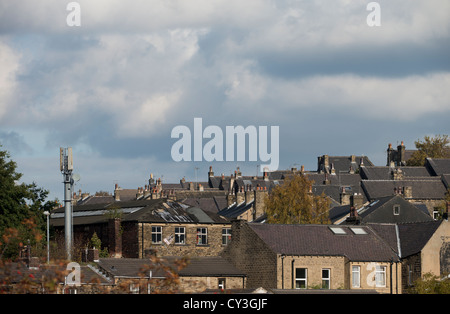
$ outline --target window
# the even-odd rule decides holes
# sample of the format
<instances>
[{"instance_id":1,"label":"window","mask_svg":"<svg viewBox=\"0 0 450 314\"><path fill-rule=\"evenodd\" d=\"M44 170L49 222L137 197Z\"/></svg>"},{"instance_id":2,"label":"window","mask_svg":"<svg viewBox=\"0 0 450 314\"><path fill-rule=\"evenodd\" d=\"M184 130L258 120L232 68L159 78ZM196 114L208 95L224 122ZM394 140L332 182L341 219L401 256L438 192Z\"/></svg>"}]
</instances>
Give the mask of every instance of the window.
<instances>
[{"instance_id":1,"label":"window","mask_svg":"<svg viewBox=\"0 0 450 314\"><path fill-rule=\"evenodd\" d=\"M394 205L393 208L393 214L395 215L399 215L400 213L400 205Z\"/></svg>"},{"instance_id":2,"label":"window","mask_svg":"<svg viewBox=\"0 0 450 314\"><path fill-rule=\"evenodd\" d=\"M351 231L356 235L364 235L368 233L362 228L350 227Z\"/></svg>"},{"instance_id":3,"label":"window","mask_svg":"<svg viewBox=\"0 0 450 314\"><path fill-rule=\"evenodd\" d=\"M175 227L175 244L185 244L185 227Z\"/></svg>"},{"instance_id":4,"label":"window","mask_svg":"<svg viewBox=\"0 0 450 314\"><path fill-rule=\"evenodd\" d=\"M207 228L197 228L197 245L207 245Z\"/></svg>"},{"instance_id":5,"label":"window","mask_svg":"<svg viewBox=\"0 0 450 314\"><path fill-rule=\"evenodd\" d=\"M439 210L433 210L433 218L434 220L438 220L440 216L440 214Z\"/></svg>"},{"instance_id":6,"label":"window","mask_svg":"<svg viewBox=\"0 0 450 314\"><path fill-rule=\"evenodd\" d=\"M376 282L376 287L386 287L386 267L384 266L376 266L375 278Z\"/></svg>"},{"instance_id":7,"label":"window","mask_svg":"<svg viewBox=\"0 0 450 314\"><path fill-rule=\"evenodd\" d=\"M411 265L407 265L408 275L408 285L411 286L413 285L413 269Z\"/></svg>"},{"instance_id":8,"label":"window","mask_svg":"<svg viewBox=\"0 0 450 314\"><path fill-rule=\"evenodd\" d=\"M222 245L228 245L230 243L231 239L231 228L223 228L222 231Z\"/></svg>"},{"instance_id":9,"label":"window","mask_svg":"<svg viewBox=\"0 0 450 314\"><path fill-rule=\"evenodd\" d=\"M330 289L330 276L331 270L329 269L322 269L322 289Z\"/></svg>"},{"instance_id":10,"label":"window","mask_svg":"<svg viewBox=\"0 0 450 314\"><path fill-rule=\"evenodd\" d=\"M355 288L360 288L360 266L352 266L352 287Z\"/></svg>"},{"instance_id":11,"label":"window","mask_svg":"<svg viewBox=\"0 0 450 314\"><path fill-rule=\"evenodd\" d=\"M162 227L160 226L152 226L152 243L157 244L161 244L162 238Z\"/></svg>"},{"instance_id":12,"label":"window","mask_svg":"<svg viewBox=\"0 0 450 314\"><path fill-rule=\"evenodd\" d=\"M225 290L226 288L226 279L224 278L219 278L218 281L218 288L222 290Z\"/></svg>"},{"instance_id":13,"label":"window","mask_svg":"<svg viewBox=\"0 0 450 314\"><path fill-rule=\"evenodd\" d=\"M295 280L295 284L296 284L295 288L298 289L306 289L307 287L307 269L305 268L297 268L295 274L296 275Z\"/></svg>"},{"instance_id":14,"label":"window","mask_svg":"<svg viewBox=\"0 0 450 314\"><path fill-rule=\"evenodd\" d=\"M139 285L137 284L131 283L129 286L129 290L131 294L139 294L140 288L139 290Z\"/></svg>"},{"instance_id":15,"label":"window","mask_svg":"<svg viewBox=\"0 0 450 314\"><path fill-rule=\"evenodd\" d=\"M329 227L330 230L335 234L341 235L345 235L346 233L344 229L340 227Z\"/></svg>"}]
</instances>

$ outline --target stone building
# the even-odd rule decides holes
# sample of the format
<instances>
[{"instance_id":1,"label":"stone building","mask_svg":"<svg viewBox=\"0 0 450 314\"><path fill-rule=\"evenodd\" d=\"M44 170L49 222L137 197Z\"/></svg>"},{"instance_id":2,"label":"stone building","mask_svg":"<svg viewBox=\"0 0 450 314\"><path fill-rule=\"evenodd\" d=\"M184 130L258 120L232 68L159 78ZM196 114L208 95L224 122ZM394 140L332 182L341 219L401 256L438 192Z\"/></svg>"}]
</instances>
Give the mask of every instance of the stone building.
<instances>
[{"instance_id":1,"label":"stone building","mask_svg":"<svg viewBox=\"0 0 450 314\"><path fill-rule=\"evenodd\" d=\"M213 213L204 211L202 209L164 198L157 199L125 201L73 206L73 236L75 248L75 258L79 258L95 232L101 241L102 249L106 249L111 257L143 258L150 254L165 255L216 256L229 242L231 235L231 223L225 218ZM50 221L59 239L64 239L64 207L52 212Z\"/></svg>"},{"instance_id":2,"label":"stone building","mask_svg":"<svg viewBox=\"0 0 450 314\"><path fill-rule=\"evenodd\" d=\"M401 266L399 256L370 227L364 226L301 225L278 225L247 223L241 220L235 220L233 224L233 239L229 246L223 250L222 256L229 261L236 267L247 274L247 288L253 288L262 287L266 289L326 289L369 290L384 293L401 293Z\"/></svg>"}]
</instances>

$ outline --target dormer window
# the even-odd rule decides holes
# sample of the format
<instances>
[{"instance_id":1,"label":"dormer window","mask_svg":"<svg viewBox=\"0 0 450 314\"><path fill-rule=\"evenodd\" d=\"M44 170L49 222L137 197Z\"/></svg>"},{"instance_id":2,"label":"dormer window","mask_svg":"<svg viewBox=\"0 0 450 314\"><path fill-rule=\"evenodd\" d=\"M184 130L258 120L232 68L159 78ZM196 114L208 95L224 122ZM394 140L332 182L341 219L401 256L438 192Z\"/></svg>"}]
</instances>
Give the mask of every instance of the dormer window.
<instances>
[{"instance_id":1,"label":"dormer window","mask_svg":"<svg viewBox=\"0 0 450 314\"><path fill-rule=\"evenodd\" d=\"M393 214L395 215L399 215L400 213L400 205L394 205L393 208Z\"/></svg>"}]
</instances>

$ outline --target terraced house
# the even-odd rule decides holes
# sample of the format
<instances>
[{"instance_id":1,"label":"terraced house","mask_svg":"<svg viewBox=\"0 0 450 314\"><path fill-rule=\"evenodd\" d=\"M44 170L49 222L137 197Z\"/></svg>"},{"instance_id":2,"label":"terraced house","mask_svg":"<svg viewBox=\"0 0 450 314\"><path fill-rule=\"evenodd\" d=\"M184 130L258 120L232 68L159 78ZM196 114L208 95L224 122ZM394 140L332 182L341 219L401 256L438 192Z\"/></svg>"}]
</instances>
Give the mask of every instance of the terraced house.
<instances>
[{"instance_id":1,"label":"terraced house","mask_svg":"<svg viewBox=\"0 0 450 314\"><path fill-rule=\"evenodd\" d=\"M222 256L236 267L247 274L247 288L292 289L342 289L354 291L372 291L382 293L400 293L415 279L430 271L439 276L446 273L444 267L448 266L450 232L448 221L425 222L414 225L377 224L371 225L281 225L248 223L242 220L237 220L233 222L233 239L230 245L224 249ZM419 234L414 230L423 230Z\"/></svg>"}]
</instances>

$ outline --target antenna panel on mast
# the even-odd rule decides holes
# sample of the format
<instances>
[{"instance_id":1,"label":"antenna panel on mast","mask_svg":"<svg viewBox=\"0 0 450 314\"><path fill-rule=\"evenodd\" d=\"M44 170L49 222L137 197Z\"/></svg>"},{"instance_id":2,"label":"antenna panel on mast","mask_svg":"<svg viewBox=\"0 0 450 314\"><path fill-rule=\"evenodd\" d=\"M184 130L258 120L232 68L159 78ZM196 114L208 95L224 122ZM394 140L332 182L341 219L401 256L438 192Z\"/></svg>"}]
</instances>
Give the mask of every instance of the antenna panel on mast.
<instances>
[{"instance_id":1,"label":"antenna panel on mast","mask_svg":"<svg viewBox=\"0 0 450 314\"><path fill-rule=\"evenodd\" d=\"M70 147L68 147L68 170L71 171L73 170L73 161L72 148Z\"/></svg>"}]
</instances>

